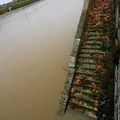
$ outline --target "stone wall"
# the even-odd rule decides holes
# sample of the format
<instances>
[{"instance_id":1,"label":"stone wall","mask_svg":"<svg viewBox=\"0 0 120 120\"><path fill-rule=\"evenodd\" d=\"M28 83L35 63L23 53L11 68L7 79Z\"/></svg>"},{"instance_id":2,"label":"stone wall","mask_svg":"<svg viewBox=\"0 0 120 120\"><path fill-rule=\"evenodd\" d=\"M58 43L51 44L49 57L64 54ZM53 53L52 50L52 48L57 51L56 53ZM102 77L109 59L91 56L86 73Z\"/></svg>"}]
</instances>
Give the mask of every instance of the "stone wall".
<instances>
[{"instance_id":1,"label":"stone wall","mask_svg":"<svg viewBox=\"0 0 120 120\"><path fill-rule=\"evenodd\" d=\"M115 75L115 93L114 97L115 95L114 103L115 101L115 105L114 108L115 106L114 110L115 108L114 113L115 120L120 120L120 61L119 59L119 64L116 68ZM117 45L119 41L120 43L120 0L116 0L116 25L118 36L116 37L118 37L116 41L116 43Z\"/></svg>"},{"instance_id":2,"label":"stone wall","mask_svg":"<svg viewBox=\"0 0 120 120\"><path fill-rule=\"evenodd\" d=\"M116 73L115 86L115 120L120 120L120 64L116 67ZM119 62L120 63L120 59Z\"/></svg>"}]
</instances>

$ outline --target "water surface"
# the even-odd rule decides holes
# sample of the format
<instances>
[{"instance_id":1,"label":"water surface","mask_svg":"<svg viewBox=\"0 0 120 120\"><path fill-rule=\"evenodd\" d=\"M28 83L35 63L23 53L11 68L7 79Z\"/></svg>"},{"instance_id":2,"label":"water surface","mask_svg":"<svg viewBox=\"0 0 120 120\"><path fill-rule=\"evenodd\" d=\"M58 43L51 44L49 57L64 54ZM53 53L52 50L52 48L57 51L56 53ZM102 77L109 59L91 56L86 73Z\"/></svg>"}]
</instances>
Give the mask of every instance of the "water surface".
<instances>
[{"instance_id":1,"label":"water surface","mask_svg":"<svg viewBox=\"0 0 120 120\"><path fill-rule=\"evenodd\" d=\"M17 10L17 11L4 16L0 17L0 120L79 120L84 120L77 115L67 114L63 117L59 117L57 114L61 91L63 90L65 79L66 81L66 73L64 68L67 68L68 59L72 48L72 44L74 39L83 5L84 0L48 0L36 3L33 5L22 10Z\"/></svg>"}]
</instances>

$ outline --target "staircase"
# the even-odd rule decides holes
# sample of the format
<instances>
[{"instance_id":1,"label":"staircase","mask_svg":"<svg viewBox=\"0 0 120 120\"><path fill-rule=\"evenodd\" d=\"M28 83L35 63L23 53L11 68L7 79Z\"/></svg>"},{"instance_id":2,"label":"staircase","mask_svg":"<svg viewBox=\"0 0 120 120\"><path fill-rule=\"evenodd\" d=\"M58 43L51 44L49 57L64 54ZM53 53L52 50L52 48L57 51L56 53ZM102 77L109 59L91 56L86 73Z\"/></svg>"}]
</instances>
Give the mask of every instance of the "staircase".
<instances>
[{"instance_id":1,"label":"staircase","mask_svg":"<svg viewBox=\"0 0 120 120\"><path fill-rule=\"evenodd\" d=\"M108 26L112 20L112 0L92 0L92 2L90 8L88 12L86 25L85 27L85 31L82 36L82 41L81 46L78 52L77 63L75 70L73 79L71 85L67 99L66 109L64 110L73 110L79 112L80 112L91 117L95 119L97 119L97 114L99 110L100 103L100 99L102 91L103 81L102 76L106 70L104 68L104 64L102 61L106 55L110 47L109 43L110 39L110 30Z\"/></svg>"},{"instance_id":2,"label":"staircase","mask_svg":"<svg viewBox=\"0 0 120 120\"><path fill-rule=\"evenodd\" d=\"M102 81L100 78L99 72L102 70L104 70L103 68L100 60L105 56L105 52L102 51L100 46L101 44L101 40L96 41L95 39L90 40L89 38L83 43L83 44L80 51L79 50L79 55L77 64L74 76L72 86L71 84L71 89L69 94L69 98L68 102L67 109L74 109L74 110L83 112L88 115L94 118L96 118L96 114L98 110L99 104L99 98L101 93L101 89ZM89 35L89 37L93 37L92 35Z\"/></svg>"}]
</instances>

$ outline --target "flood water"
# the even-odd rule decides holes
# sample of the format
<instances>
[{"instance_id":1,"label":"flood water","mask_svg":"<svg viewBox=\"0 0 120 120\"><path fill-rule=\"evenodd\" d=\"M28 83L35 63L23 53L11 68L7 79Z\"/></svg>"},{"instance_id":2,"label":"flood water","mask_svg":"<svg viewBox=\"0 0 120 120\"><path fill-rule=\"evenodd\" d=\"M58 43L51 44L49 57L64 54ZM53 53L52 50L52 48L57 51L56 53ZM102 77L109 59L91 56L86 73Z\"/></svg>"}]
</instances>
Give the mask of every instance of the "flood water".
<instances>
[{"instance_id":1,"label":"flood water","mask_svg":"<svg viewBox=\"0 0 120 120\"><path fill-rule=\"evenodd\" d=\"M69 59L69 55L71 51L73 42L77 28L84 1L85 0L48 0L36 3L31 6L18 10L6 15L0 17L0 120L79 120L85 120L78 115L74 115L68 112L64 117L57 115L61 92L63 89L66 78L66 74L67 64Z\"/></svg>"}]
</instances>

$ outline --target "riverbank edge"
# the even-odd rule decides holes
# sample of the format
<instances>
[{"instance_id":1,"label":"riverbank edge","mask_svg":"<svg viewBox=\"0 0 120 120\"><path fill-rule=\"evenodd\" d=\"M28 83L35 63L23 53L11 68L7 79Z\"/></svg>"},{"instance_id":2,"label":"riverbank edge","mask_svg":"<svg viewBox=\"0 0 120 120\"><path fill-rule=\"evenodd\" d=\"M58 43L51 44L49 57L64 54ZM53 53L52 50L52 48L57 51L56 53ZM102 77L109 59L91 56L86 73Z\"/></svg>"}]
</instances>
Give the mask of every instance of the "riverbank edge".
<instances>
[{"instance_id":1,"label":"riverbank edge","mask_svg":"<svg viewBox=\"0 0 120 120\"><path fill-rule=\"evenodd\" d=\"M81 38L84 31L84 29L86 21L88 11L90 6L91 0L85 0L82 11L79 22L77 29L76 36L75 34L75 39L73 43L73 48L70 55L68 65L68 69L67 76L63 92L61 96L60 104L58 112L61 116L62 115L66 112L67 103L69 102L67 102L69 98L68 99L69 93L73 79L76 66L76 61L78 54L79 48L80 50L81 42Z\"/></svg>"},{"instance_id":2,"label":"riverbank edge","mask_svg":"<svg viewBox=\"0 0 120 120\"><path fill-rule=\"evenodd\" d=\"M17 7L17 5L18 5L23 2L16 2L16 5L13 7L16 7L16 8L12 8L13 6L12 5L12 4L6 6L2 8L0 8L0 17L8 14L14 11L22 9L30 6L38 2L41 2L45 0L35 0L37 1L33 1L26 4L21 5L23 6L19 6ZM2 9L6 11L4 11L2 13ZM15 4L15 3L14 2L14 4Z\"/></svg>"},{"instance_id":3,"label":"riverbank edge","mask_svg":"<svg viewBox=\"0 0 120 120\"><path fill-rule=\"evenodd\" d=\"M114 98L114 119L116 120L120 120L120 57L119 59L119 63L117 67L116 65L115 76L115 84L114 87L115 85ZM117 34L116 45L120 43L120 1L118 0L116 0L116 6L117 4L116 13L116 24Z\"/></svg>"}]
</instances>

